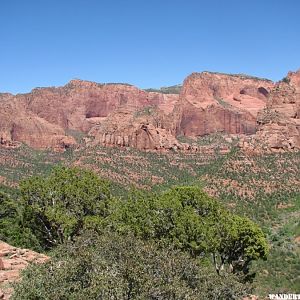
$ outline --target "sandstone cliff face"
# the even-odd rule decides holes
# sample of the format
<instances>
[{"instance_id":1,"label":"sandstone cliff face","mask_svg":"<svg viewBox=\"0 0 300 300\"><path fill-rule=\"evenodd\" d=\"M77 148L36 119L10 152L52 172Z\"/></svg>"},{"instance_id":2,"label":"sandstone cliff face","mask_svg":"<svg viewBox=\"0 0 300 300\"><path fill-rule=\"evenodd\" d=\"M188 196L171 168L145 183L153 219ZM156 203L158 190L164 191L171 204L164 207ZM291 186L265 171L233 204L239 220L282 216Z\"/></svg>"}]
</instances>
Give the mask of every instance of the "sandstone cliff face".
<instances>
[{"instance_id":1,"label":"sandstone cliff face","mask_svg":"<svg viewBox=\"0 0 300 300\"><path fill-rule=\"evenodd\" d=\"M103 123L111 113L113 113L119 109L125 109L132 114L144 107L152 106L156 107L161 105L161 111L167 114L173 107L179 95L165 95L161 93L146 92L130 85L120 84L99 84L91 82L78 80L73 80L63 87L53 88L40 88L34 89L31 93L14 96L10 94L0 94L0 113L0 145L13 146L20 142L24 143L32 147L41 149L50 148L63 149L72 146L76 143L75 139L71 136L67 134L68 130L73 130L87 133L90 129ZM110 129L113 135L113 128Z\"/></svg>"},{"instance_id":2,"label":"sandstone cliff face","mask_svg":"<svg viewBox=\"0 0 300 300\"><path fill-rule=\"evenodd\" d=\"M10 94L0 94L0 146L15 147L24 143L34 148L43 149L49 148L62 150L77 144L72 132L88 133L87 144L100 144L106 146L133 147L144 150L191 149L189 145L179 143L175 136L182 135L194 137L222 131L227 134L252 135L252 140L257 144L264 144L271 149L295 149L300 148L299 135L300 103L299 99L300 81L300 71L294 73L290 72L285 80L276 84L270 81L242 75L230 75L205 72L192 74L184 82L180 94L164 94L159 92L145 91L127 84L100 84L88 81L74 80L62 87L52 88L38 88L27 94L14 95ZM251 140L245 139L247 146Z\"/></svg>"},{"instance_id":3,"label":"sandstone cliff face","mask_svg":"<svg viewBox=\"0 0 300 300\"><path fill-rule=\"evenodd\" d=\"M228 75L216 73L202 72L204 73L195 73L191 75L185 80L181 94L178 111L179 119L177 133L189 136L199 136L216 132L222 132L232 134L253 134L256 130L256 118L259 110L265 107L268 95L274 85L271 81L258 79L241 75Z\"/></svg>"},{"instance_id":4,"label":"sandstone cliff face","mask_svg":"<svg viewBox=\"0 0 300 300\"><path fill-rule=\"evenodd\" d=\"M27 96L28 108L40 117L65 129L70 129L88 132L94 125L99 123L111 113L120 107L130 107L133 111L148 105L158 105L161 100L160 94L154 93L148 93L126 84L99 84L92 82L77 80L72 80L66 86L59 88L53 88L37 89Z\"/></svg>"},{"instance_id":5,"label":"sandstone cliff face","mask_svg":"<svg viewBox=\"0 0 300 300\"><path fill-rule=\"evenodd\" d=\"M270 93L267 103L266 108L260 112L257 119L258 125L258 129L254 139L255 140L266 148L276 151L287 150L300 149L300 70L297 72L290 72L286 78L282 81L277 83Z\"/></svg>"},{"instance_id":6,"label":"sandstone cliff face","mask_svg":"<svg viewBox=\"0 0 300 300\"><path fill-rule=\"evenodd\" d=\"M0 102L0 145L15 146L19 143L24 143L34 148L44 148L67 147L75 143L74 138L66 136L63 129L57 125L50 123L46 120L36 115L28 109L26 103L23 99L9 97Z\"/></svg>"},{"instance_id":7,"label":"sandstone cliff face","mask_svg":"<svg viewBox=\"0 0 300 300\"><path fill-rule=\"evenodd\" d=\"M142 150L157 150L180 149L184 146L176 140L174 133L173 135L171 131L165 124L168 116L163 114L159 109L159 107L147 107L142 110L133 112L127 109L121 109L111 114L103 124L93 127L89 133L90 136L94 137L92 144L100 144L109 146L132 147Z\"/></svg>"}]
</instances>

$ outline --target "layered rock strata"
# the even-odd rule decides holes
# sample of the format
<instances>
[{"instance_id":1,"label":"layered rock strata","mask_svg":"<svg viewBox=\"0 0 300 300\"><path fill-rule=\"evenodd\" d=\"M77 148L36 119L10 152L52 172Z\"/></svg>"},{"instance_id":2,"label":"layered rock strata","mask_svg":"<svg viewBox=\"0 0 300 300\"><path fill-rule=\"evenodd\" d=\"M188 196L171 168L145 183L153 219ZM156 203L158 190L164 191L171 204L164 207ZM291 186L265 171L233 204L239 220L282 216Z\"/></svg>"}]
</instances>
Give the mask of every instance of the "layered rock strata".
<instances>
[{"instance_id":1,"label":"layered rock strata","mask_svg":"<svg viewBox=\"0 0 300 300\"><path fill-rule=\"evenodd\" d=\"M181 94L173 94L142 90L127 84L100 84L88 81L74 80L62 87L36 88L31 93L15 95L9 94L0 94L0 147L17 147L23 143L33 148L42 149L50 148L60 151L76 146L78 133L87 135L86 142L93 145L98 144L106 146L133 147L143 150L192 149L191 146L179 142L176 136L196 137L218 132L243 136L240 147L256 147L255 144L264 144L266 148L273 149L291 150L300 148L299 133L300 100L299 96L300 84L300 71L291 73L282 81L275 84L271 81L244 75L230 75L206 72L191 74L177 90Z\"/></svg>"}]
</instances>

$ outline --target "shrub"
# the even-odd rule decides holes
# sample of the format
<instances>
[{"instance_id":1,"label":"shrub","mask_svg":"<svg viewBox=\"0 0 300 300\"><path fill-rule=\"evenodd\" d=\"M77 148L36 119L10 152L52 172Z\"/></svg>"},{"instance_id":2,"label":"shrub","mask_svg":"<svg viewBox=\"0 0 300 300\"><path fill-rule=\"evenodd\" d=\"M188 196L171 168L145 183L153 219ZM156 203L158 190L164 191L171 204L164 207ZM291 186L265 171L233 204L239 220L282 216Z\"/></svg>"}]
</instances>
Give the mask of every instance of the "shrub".
<instances>
[{"instance_id":1,"label":"shrub","mask_svg":"<svg viewBox=\"0 0 300 300\"><path fill-rule=\"evenodd\" d=\"M81 237L77 239L75 243L69 242L65 245L58 247L53 258L47 263L43 265L34 265L24 271L22 281L15 288L15 292L12 299L16 300L37 299L49 300L58 299L137 299L141 300L184 299L194 300L203 299L240 299L249 292L249 287L238 282L235 276L231 275L226 277L217 276L213 270L201 265L199 261L178 250L169 247L162 249L152 242L144 242L131 235L122 236L109 232L101 236L86 233Z\"/></svg>"}]
</instances>

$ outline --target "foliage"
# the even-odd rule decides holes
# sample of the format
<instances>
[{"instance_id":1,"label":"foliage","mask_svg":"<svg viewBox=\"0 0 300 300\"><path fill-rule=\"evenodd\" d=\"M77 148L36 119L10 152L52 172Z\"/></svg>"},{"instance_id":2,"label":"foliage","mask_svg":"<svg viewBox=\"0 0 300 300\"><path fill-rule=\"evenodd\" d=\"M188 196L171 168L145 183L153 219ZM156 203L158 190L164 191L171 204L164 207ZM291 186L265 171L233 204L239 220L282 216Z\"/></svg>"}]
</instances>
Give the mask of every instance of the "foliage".
<instances>
[{"instance_id":1,"label":"foliage","mask_svg":"<svg viewBox=\"0 0 300 300\"><path fill-rule=\"evenodd\" d=\"M227 75L240 78L243 79L249 79L261 81L265 81L272 82L271 80L266 78L262 78L255 76L250 75L242 73L236 74L226 73L218 72L204 71L202 71L207 73L216 74Z\"/></svg>"},{"instance_id":2,"label":"foliage","mask_svg":"<svg viewBox=\"0 0 300 300\"><path fill-rule=\"evenodd\" d=\"M181 135L177 136L177 138L180 142L198 146L209 146L213 147L214 151L221 147L226 147L230 149L231 149L231 147L236 145L238 141L238 138L234 138L230 137L229 139L228 135L221 132L217 132L209 134L199 137L194 137L192 138L187 136ZM200 156L199 154L198 157Z\"/></svg>"},{"instance_id":3,"label":"foliage","mask_svg":"<svg viewBox=\"0 0 300 300\"><path fill-rule=\"evenodd\" d=\"M148 106L144 107L142 109L138 110L134 113L134 117L146 116L150 116L154 114L156 111L156 110L155 106Z\"/></svg>"},{"instance_id":4,"label":"foliage","mask_svg":"<svg viewBox=\"0 0 300 300\"><path fill-rule=\"evenodd\" d=\"M38 242L32 233L29 228L24 227L22 223L22 214L21 209L15 199L10 195L6 193L0 191L0 240L4 241L10 244L21 247L30 247L35 249L40 250Z\"/></svg>"},{"instance_id":5,"label":"foliage","mask_svg":"<svg viewBox=\"0 0 300 300\"><path fill-rule=\"evenodd\" d=\"M225 101L221 98L215 97L215 100L217 100L219 104L223 107L228 108L232 108L232 105Z\"/></svg>"},{"instance_id":6,"label":"foliage","mask_svg":"<svg viewBox=\"0 0 300 300\"><path fill-rule=\"evenodd\" d=\"M253 263L251 270L257 273L254 283L256 287L255 294L264 296L271 290L275 292L298 290L300 274L299 263L300 257L300 244L295 241L300 236L285 228L296 227L299 219L300 191L299 179L300 165L300 152L275 153L260 155L248 155L238 150L232 151L226 155L221 155L216 149L229 145L220 134L200 137L194 142L200 146L209 145L212 153L192 152L145 152L129 148L81 147L62 153L34 150L25 146L15 149L0 148L0 180L3 184L16 187L21 179L34 175L47 175L54 165L61 164L70 166L74 165L92 169L104 178L112 179L111 190L113 194L127 197L128 190L132 185L139 189L161 192L175 185L200 185L210 194L220 200L232 213L236 213L241 216L246 216L260 225L267 236L270 244L270 254L267 261L258 260ZM6 236L6 241L10 240L12 245L18 245ZM291 223L286 224L287 220Z\"/></svg>"},{"instance_id":7,"label":"foliage","mask_svg":"<svg viewBox=\"0 0 300 300\"><path fill-rule=\"evenodd\" d=\"M288 77L284 77L281 81L286 83L289 84L290 82L290 78Z\"/></svg>"},{"instance_id":8,"label":"foliage","mask_svg":"<svg viewBox=\"0 0 300 300\"><path fill-rule=\"evenodd\" d=\"M86 134L80 131L71 129L66 129L66 134L71 136L75 139L77 143L81 143L86 135Z\"/></svg>"},{"instance_id":9,"label":"foliage","mask_svg":"<svg viewBox=\"0 0 300 300\"><path fill-rule=\"evenodd\" d=\"M271 285L274 293L288 293L291 291L298 291L300 286L300 267L299 263L300 259L300 246L299 242L300 232L300 195L295 200L295 206L287 207L281 212L277 218L269 228L269 241L272 246L269 257L267 262L263 261L257 261L252 268L257 271L258 275L255 280L256 289L259 294L267 294Z\"/></svg>"},{"instance_id":10,"label":"foliage","mask_svg":"<svg viewBox=\"0 0 300 300\"><path fill-rule=\"evenodd\" d=\"M182 87L183 86L179 84L177 85L166 87L162 87L158 89L153 88L145 89L146 92L154 92L166 94L180 94Z\"/></svg>"},{"instance_id":11,"label":"foliage","mask_svg":"<svg viewBox=\"0 0 300 300\"><path fill-rule=\"evenodd\" d=\"M111 197L108 182L100 178L91 171L83 170L75 168L56 167L48 177L39 176L30 178L20 183L20 201L23 208L23 218L24 226L28 227L39 241L43 248L48 249L62 243L66 240L71 239L78 234L80 230L88 226L94 226L93 224L101 223L101 219L108 214L107 207L107 203Z\"/></svg>"},{"instance_id":12,"label":"foliage","mask_svg":"<svg viewBox=\"0 0 300 300\"><path fill-rule=\"evenodd\" d=\"M137 236L144 239L154 239L165 244L173 244L178 248L189 252L193 255L203 257L207 255L212 255L216 269L219 274L223 268L225 263L229 265L232 271L236 272L241 268L244 274L248 274L250 262L261 258L265 259L267 257L268 247L264 234L258 226L247 218L243 217L239 217L230 213L221 206L219 202L209 196L198 187L175 187L160 195L153 196L149 195L137 194L121 204L120 209L116 209L111 217L110 226L121 233L133 232ZM220 257L219 262L216 261Z\"/></svg>"},{"instance_id":13,"label":"foliage","mask_svg":"<svg viewBox=\"0 0 300 300\"><path fill-rule=\"evenodd\" d=\"M54 256L48 263L39 266L35 265L24 271L22 281L16 285L12 299L16 300L37 299L49 300L58 299L137 299L141 300L148 299L156 300L169 299L187 299L191 300L195 299L240 299L250 292L249 286L241 284L233 274L223 277L218 276L213 270L204 265L198 260L170 247L160 248L153 242L142 242L131 235L125 236L119 236L114 233L109 232L101 236L86 233L74 243L69 243L59 247Z\"/></svg>"},{"instance_id":14,"label":"foliage","mask_svg":"<svg viewBox=\"0 0 300 300\"><path fill-rule=\"evenodd\" d=\"M23 228L32 234L42 248L46 250L72 239L86 228L94 228L100 233L108 228L122 234L133 234L138 238L145 240L154 240L163 247L172 245L176 248L187 252L195 257L212 257L216 271L221 274L226 263L230 272L237 272L241 269L247 276L249 272L249 264L253 261L267 256L268 248L264 235L259 227L247 218L234 215L224 208L218 201L211 197L200 188L195 186L188 186L174 187L167 191L159 194L136 191L131 193L127 199L118 199L111 196L109 184L90 171L73 168L57 167L46 177L32 177L20 183L20 195L17 202L21 211L7 210L19 216Z\"/></svg>"},{"instance_id":15,"label":"foliage","mask_svg":"<svg viewBox=\"0 0 300 300\"><path fill-rule=\"evenodd\" d=\"M221 231L222 238L217 253L213 253L214 263L217 264L217 258L220 257L220 263L217 267L218 274L222 270L226 261L228 264L230 269L235 273L241 272L246 275L245 280L252 280L255 274L249 274L250 262L260 259L266 260L269 251L269 247L264 234L260 228L253 222L247 218L234 215L220 219L220 226L226 227L226 230Z\"/></svg>"}]
</instances>

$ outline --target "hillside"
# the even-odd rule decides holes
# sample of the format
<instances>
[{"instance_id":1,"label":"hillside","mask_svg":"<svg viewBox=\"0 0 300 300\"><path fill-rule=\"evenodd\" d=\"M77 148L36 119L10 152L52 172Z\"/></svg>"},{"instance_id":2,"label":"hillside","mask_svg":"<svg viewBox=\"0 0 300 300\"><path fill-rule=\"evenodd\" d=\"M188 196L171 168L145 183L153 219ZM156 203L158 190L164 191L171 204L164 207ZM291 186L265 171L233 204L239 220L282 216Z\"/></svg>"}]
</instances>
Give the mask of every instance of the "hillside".
<instances>
[{"instance_id":1,"label":"hillside","mask_svg":"<svg viewBox=\"0 0 300 300\"><path fill-rule=\"evenodd\" d=\"M248 155L235 148L231 148L227 154L220 153L220 149L226 145L226 137L216 135L198 139L197 143L209 151L201 153L165 152L160 153L146 152L133 149L108 148L102 146L84 147L62 153L56 153L37 150L33 151L23 146L17 149L2 149L1 173L2 183L12 187L18 184L19 180L26 178L30 175L47 174L55 164L61 164L91 169L95 171L100 175L113 181L113 190L115 194L123 197L131 186L147 190L162 191L174 185L201 185L211 195L218 197L230 210L249 217L259 223L263 228L272 246L271 254L267 262L261 262L255 266L258 273L256 284L258 294L268 293L271 286L273 291L285 291L294 290L299 284L297 262L300 258L299 231L300 185L299 179L300 167L300 157L299 152L291 153L255 155ZM211 153L211 145L216 150Z\"/></svg>"}]
</instances>

